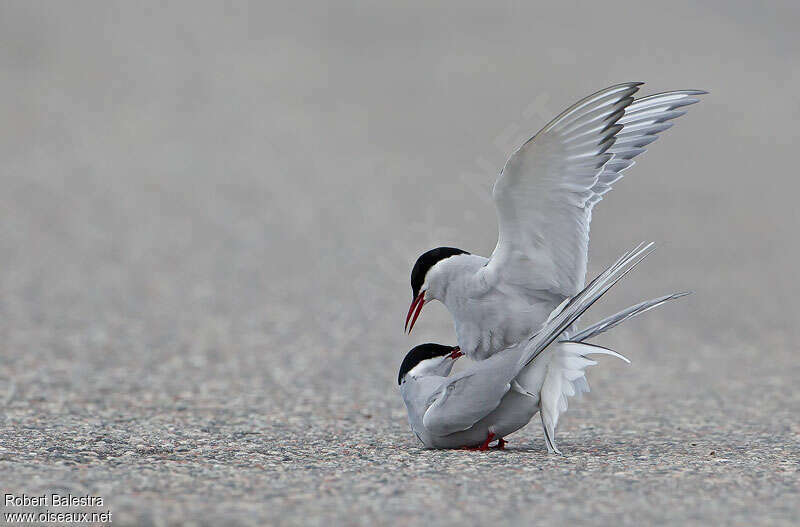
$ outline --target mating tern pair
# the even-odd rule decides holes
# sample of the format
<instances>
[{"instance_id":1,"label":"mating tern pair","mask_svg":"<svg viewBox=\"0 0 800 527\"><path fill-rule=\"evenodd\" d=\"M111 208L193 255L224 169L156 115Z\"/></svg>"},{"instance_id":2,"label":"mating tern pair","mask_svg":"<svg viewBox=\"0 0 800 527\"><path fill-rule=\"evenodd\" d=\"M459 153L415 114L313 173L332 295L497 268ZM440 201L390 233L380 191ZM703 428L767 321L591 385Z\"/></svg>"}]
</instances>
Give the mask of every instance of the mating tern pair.
<instances>
[{"instance_id":1,"label":"mating tern pair","mask_svg":"<svg viewBox=\"0 0 800 527\"><path fill-rule=\"evenodd\" d=\"M458 347L427 344L413 349L405 358L398 378L413 430L427 447L443 448L478 446L485 449L494 438L504 445L503 437L526 424L540 411L549 451L556 452L554 433L560 411L566 410L566 397L588 390L583 370L594 363L586 355L617 353L583 342L635 315L683 294L671 295L633 306L576 335L573 323L592 303L645 256L649 245L627 254L584 289L588 253L589 229L593 207L651 142L705 92L696 90L671 91L637 99L633 97L643 83L623 83L602 90L570 106L511 155L500 173L492 192L498 215L499 231L497 246L489 259L453 247L434 248L419 257L411 272L412 302L406 318L406 328L410 333L425 303L436 300L444 303L454 320ZM463 374L448 377L455 361L464 354L477 362Z\"/></svg>"}]
</instances>

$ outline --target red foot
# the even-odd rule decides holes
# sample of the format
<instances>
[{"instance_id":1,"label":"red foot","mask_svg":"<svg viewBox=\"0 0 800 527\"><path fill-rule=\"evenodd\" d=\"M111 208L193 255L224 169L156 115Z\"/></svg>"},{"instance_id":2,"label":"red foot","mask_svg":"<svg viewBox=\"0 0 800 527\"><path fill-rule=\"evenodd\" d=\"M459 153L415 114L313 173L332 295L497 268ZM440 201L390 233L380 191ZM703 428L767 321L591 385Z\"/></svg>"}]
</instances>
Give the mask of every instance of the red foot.
<instances>
[{"instance_id":1,"label":"red foot","mask_svg":"<svg viewBox=\"0 0 800 527\"><path fill-rule=\"evenodd\" d=\"M474 447L462 447L462 449L474 451L485 451L489 449L489 444L496 438L495 433L489 432L487 438L480 446ZM500 439L498 445L499 448L503 448L506 442ZM500 447L501 442L503 445L503 447Z\"/></svg>"},{"instance_id":2,"label":"red foot","mask_svg":"<svg viewBox=\"0 0 800 527\"><path fill-rule=\"evenodd\" d=\"M499 438L498 441L497 445L494 448L502 450L506 449L505 448L505 446L508 442L503 439L504 438Z\"/></svg>"}]
</instances>

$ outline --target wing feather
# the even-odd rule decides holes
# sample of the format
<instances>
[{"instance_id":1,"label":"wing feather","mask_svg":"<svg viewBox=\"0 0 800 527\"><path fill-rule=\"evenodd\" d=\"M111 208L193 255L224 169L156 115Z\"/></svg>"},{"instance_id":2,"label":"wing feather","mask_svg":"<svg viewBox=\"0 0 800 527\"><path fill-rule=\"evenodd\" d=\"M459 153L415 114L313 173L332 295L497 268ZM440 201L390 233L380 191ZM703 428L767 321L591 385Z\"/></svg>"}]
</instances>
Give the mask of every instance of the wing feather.
<instances>
[{"instance_id":1,"label":"wing feather","mask_svg":"<svg viewBox=\"0 0 800 527\"><path fill-rule=\"evenodd\" d=\"M499 406L502 399L511 387L510 382L510 367L496 369L485 369L478 375L469 374L456 376L442 387L435 400L426 411L423 417L423 425L433 434L442 436L469 429ZM513 360L508 362L513 365Z\"/></svg>"},{"instance_id":2,"label":"wing feather","mask_svg":"<svg viewBox=\"0 0 800 527\"><path fill-rule=\"evenodd\" d=\"M586 269L586 263L582 248L588 244L589 214L583 212L594 195L593 189L603 168L614 156L612 151L614 136L623 129L617 122L624 117L625 108L631 104L640 83L625 83L602 90L571 106L527 142L509 158L493 189L499 224L499 239L486 270L488 277L527 289L548 291L565 296L574 295L582 287Z\"/></svg>"},{"instance_id":3,"label":"wing feather","mask_svg":"<svg viewBox=\"0 0 800 527\"><path fill-rule=\"evenodd\" d=\"M526 379L519 377L521 371L529 365L590 307L649 254L653 244L643 244L626 253L597 277L580 293L560 306L541 331L534 335L527 341L505 349L482 361L476 362L466 370L446 380L435 394L423 417L423 424L432 434L442 436L469 429L497 408L515 380L527 383ZM565 390L568 396L588 390L588 384L582 378L584 369L595 362L585 357L586 352L618 355L609 350L591 345L569 342L559 342L558 346L565 350L577 349L584 352L567 354L558 363L558 375L554 375L542 388L542 403L547 396L547 405L542 419L547 418L551 431L555 429L559 412L566 410L566 397L561 397ZM516 390L520 391L520 382L516 382ZM548 371L556 366L550 364ZM622 317L626 317L631 313L625 313Z\"/></svg>"},{"instance_id":4,"label":"wing feather","mask_svg":"<svg viewBox=\"0 0 800 527\"><path fill-rule=\"evenodd\" d=\"M681 90L657 94L637 99L625 109L625 115L617 122L624 127L616 136L615 141L609 152L614 154L614 158L605 166L592 190L595 195L590 200L590 208L597 202L601 200L603 195L611 189L611 185L623 177L622 172L634 164L633 158L646 151L644 147L655 141L660 133L670 128L673 123L668 122L685 114L687 110L679 109L699 102L698 96L708 92L696 90Z\"/></svg>"},{"instance_id":5,"label":"wing feather","mask_svg":"<svg viewBox=\"0 0 800 527\"><path fill-rule=\"evenodd\" d=\"M584 285L592 208L633 163L634 158L645 151L645 147L657 139L658 134L672 126L670 121L686 113L684 107L699 102L697 96L706 92L694 90L673 91L635 99L634 95L642 83L630 82L609 87L585 98L563 112L524 144L508 159L493 189L499 224L498 243L484 272L487 283L498 285L502 283L531 292L545 291L566 297L575 295Z\"/></svg>"}]
</instances>

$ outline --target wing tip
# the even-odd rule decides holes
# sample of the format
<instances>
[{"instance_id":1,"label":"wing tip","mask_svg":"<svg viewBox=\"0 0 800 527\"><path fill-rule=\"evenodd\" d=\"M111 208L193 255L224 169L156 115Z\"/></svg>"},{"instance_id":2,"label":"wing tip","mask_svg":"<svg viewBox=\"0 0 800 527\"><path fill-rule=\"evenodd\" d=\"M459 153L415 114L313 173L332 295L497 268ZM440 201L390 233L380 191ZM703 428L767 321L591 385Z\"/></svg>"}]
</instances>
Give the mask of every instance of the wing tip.
<instances>
[{"instance_id":1,"label":"wing tip","mask_svg":"<svg viewBox=\"0 0 800 527\"><path fill-rule=\"evenodd\" d=\"M629 81L627 82L623 82L616 84L610 86L600 91L609 91L625 87L632 88L638 88L646 83L642 81Z\"/></svg>"}]
</instances>

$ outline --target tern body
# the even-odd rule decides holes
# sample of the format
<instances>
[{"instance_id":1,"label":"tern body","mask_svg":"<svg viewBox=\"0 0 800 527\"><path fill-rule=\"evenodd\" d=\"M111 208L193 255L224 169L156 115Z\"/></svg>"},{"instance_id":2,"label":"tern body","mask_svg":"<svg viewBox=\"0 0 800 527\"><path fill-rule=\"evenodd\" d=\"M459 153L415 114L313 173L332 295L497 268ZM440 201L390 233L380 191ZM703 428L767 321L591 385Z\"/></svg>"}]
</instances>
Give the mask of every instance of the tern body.
<instances>
[{"instance_id":1,"label":"tern body","mask_svg":"<svg viewBox=\"0 0 800 527\"><path fill-rule=\"evenodd\" d=\"M472 359L483 360L496 351L504 349L530 336L548 316L567 297L545 290L528 290L524 288L499 286L487 274L488 258L470 254L458 254L439 261L428 273L428 286L425 293L425 301L437 299L443 302L453 317L457 340L463 352Z\"/></svg>"},{"instance_id":2,"label":"tern body","mask_svg":"<svg viewBox=\"0 0 800 527\"><path fill-rule=\"evenodd\" d=\"M572 105L514 152L505 164L492 190L498 218L499 232L497 244L490 258L473 255L456 248L442 247L431 250L419 257L412 270L411 281L413 301L406 319L407 329L411 330L425 303L435 300L443 302L452 315L460 349L472 359L483 360L538 331L554 308L583 289L588 258L589 230L593 208L622 176L622 172L632 166L636 157L680 116L705 92L694 90L673 91L635 99L640 83L624 83L604 89Z\"/></svg>"},{"instance_id":3,"label":"tern body","mask_svg":"<svg viewBox=\"0 0 800 527\"><path fill-rule=\"evenodd\" d=\"M505 392L495 407L465 430L451 432L449 428L432 418L425 425L425 417L430 406L440 393L444 384L449 380L445 377L425 376L411 379L401 385L401 393L406 404L412 431L427 448L454 448L479 446L489 438L499 440L526 426L540 411L540 403L557 410L552 414L553 430L548 430L545 435L549 451L558 452L555 445L554 430L560 410L556 408L562 396L578 393L588 386L583 375L583 368L596 363L585 357L594 352L609 353L602 348L584 344L561 342L553 345L509 382L508 366L519 361L525 350L525 345L510 347L471 368L467 379L460 382L472 384L461 388L473 395L479 393L483 386L504 386ZM567 371L579 376L570 381L569 386L561 382ZM559 383L560 390L551 389L543 392L546 381L550 385ZM570 369L565 366L570 361L575 362L580 369ZM458 397L455 391L458 387L454 387L452 397ZM485 390L490 394L496 390Z\"/></svg>"},{"instance_id":4,"label":"tern body","mask_svg":"<svg viewBox=\"0 0 800 527\"><path fill-rule=\"evenodd\" d=\"M540 414L548 451L558 452L555 442L555 430L559 417L567 408L567 397L589 391L584 369L596 363L588 356L599 354L611 355L628 361L616 352L583 342L637 315L684 294L669 295L635 305L569 337L565 337L564 330L571 327L582 313L646 256L649 245L626 254L571 299L564 302L551 312L542 329L532 336L470 365L466 370L455 375L450 375L454 361L462 354L458 348L427 344L416 347L406 356L398 378L412 429L420 441L428 448L487 447L490 441L497 439L501 446L505 443L502 438L524 427L536 414Z\"/></svg>"}]
</instances>

